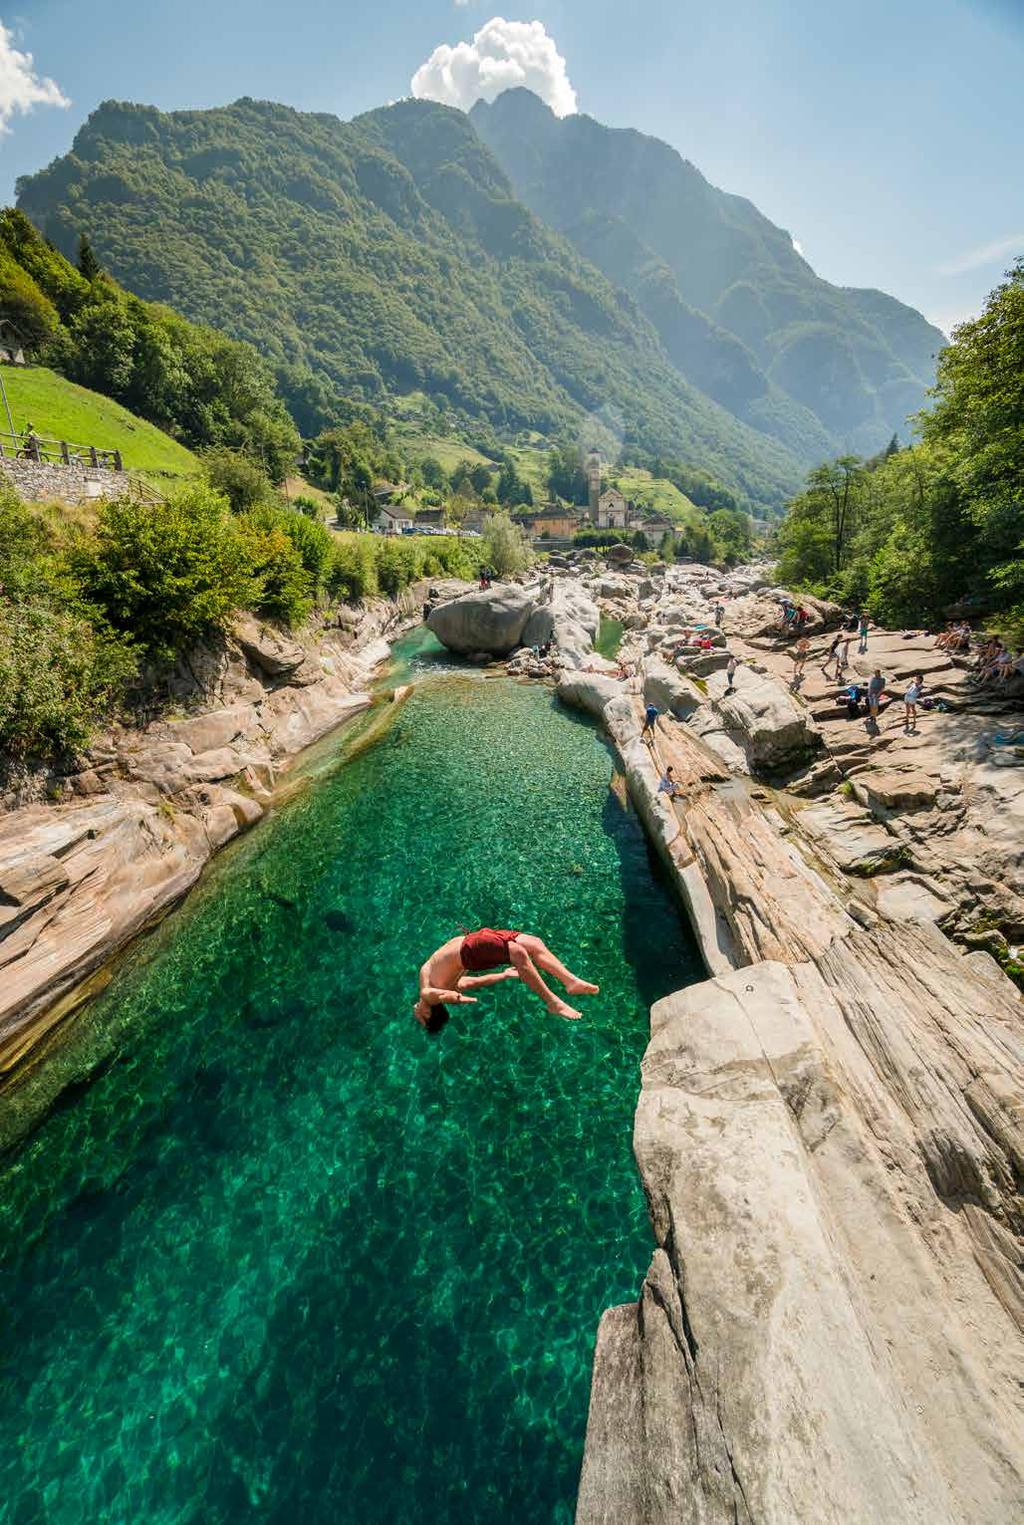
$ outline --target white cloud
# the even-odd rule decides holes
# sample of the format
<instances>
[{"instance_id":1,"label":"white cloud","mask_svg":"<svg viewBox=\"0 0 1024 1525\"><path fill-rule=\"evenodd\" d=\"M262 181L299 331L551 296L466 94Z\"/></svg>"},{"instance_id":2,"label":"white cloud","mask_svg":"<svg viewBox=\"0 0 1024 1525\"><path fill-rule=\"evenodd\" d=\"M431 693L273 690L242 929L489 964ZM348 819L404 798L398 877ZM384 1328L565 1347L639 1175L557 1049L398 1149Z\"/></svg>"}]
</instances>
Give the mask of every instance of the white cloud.
<instances>
[{"instance_id":1,"label":"white cloud","mask_svg":"<svg viewBox=\"0 0 1024 1525\"><path fill-rule=\"evenodd\" d=\"M13 35L0 20L0 136L9 131L9 123L15 113L28 113L35 105L69 106L70 102L52 79L41 77L36 73L32 56L15 48Z\"/></svg>"},{"instance_id":2,"label":"white cloud","mask_svg":"<svg viewBox=\"0 0 1024 1525\"><path fill-rule=\"evenodd\" d=\"M1017 233L977 247L939 266L938 273L945 276L955 276L1001 262L1010 257L1024 253L1024 233Z\"/></svg>"},{"instance_id":3,"label":"white cloud","mask_svg":"<svg viewBox=\"0 0 1024 1525\"><path fill-rule=\"evenodd\" d=\"M490 102L506 89L524 85L545 101L558 117L570 115L577 111L576 94L567 75L566 63L541 21L514 22L495 16L476 33L471 43L441 44L416 72L410 86L414 97L434 100L468 111L480 98Z\"/></svg>"}]
</instances>

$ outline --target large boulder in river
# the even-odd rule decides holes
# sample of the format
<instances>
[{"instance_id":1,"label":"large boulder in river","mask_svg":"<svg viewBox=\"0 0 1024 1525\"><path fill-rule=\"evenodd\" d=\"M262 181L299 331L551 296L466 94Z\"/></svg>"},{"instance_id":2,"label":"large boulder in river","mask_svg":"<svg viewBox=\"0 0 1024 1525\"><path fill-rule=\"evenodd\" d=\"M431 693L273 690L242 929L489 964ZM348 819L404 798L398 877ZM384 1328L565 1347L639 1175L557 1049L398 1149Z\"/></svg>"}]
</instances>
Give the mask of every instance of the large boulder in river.
<instances>
[{"instance_id":1,"label":"large boulder in river","mask_svg":"<svg viewBox=\"0 0 1024 1525\"><path fill-rule=\"evenodd\" d=\"M523 633L538 604L536 592L516 585L497 585L485 590L476 590L433 608L426 619L428 627L448 649L461 654L484 652L497 656L505 656L524 644Z\"/></svg>"},{"instance_id":2,"label":"large boulder in river","mask_svg":"<svg viewBox=\"0 0 1024 1525\"><path fill-rule=\"evenodd\" d=\"M774 772L792 766L810 757L821 748L821 738L813 723L783 682L778 679L743 668L737 673L735 690L716 697L716 707L725 727L742 745L752 771Z\"/></svg>"}]
</instances>

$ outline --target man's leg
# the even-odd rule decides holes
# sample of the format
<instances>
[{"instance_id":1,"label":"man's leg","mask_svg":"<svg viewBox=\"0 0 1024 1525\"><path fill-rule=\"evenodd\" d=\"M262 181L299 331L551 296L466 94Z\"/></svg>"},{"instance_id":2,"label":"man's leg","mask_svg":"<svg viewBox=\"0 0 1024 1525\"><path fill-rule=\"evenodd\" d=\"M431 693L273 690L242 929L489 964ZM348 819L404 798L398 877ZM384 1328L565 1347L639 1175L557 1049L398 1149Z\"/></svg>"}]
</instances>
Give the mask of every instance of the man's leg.
<instances>
[{"instance_id":1,"label":"man's leg","mask_svg":"<svg viewBox=\"0 0 1024 1525\"><path fill-rule=\"evenodd\" d=\"M549 1012L571 1019L577 1019L583 1016L581 1012L571 1007L563 1000L555 995L544 982L526 947L522 945L521 938L509 945L510 962L518 974L521 981L542 1000Z\"/></svg>"},{"instance_id":2,"label":"man's leg","mask_svg":"<svg viewBox=\"0 0 1024 1525\"><path fill-rule=\"evenodd\" d=\"M517 942L522 944L535 965L546 973L552 975L562 983L571 994L597 994L599 987L576 976L550 951L542 939L531 934L521 934Z\"/></svg>"}]
</instances>

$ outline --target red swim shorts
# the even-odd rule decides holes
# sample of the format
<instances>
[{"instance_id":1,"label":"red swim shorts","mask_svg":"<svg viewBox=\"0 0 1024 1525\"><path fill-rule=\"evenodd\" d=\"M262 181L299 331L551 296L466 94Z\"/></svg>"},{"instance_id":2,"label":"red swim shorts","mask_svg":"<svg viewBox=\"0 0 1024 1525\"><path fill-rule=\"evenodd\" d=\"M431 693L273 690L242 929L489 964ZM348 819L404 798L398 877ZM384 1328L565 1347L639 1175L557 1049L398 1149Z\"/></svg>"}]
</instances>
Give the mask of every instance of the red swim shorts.
<instances>
[{"instance_id":1,"label":"red swim shorts","mask_svg":"<svg viewBox=\"0 0 1024 1525\"><path fill-rule=\"evenodd\" d=\"M467 971L478 972L495 969L510 962L508 946L519 937L518 931L483 928L466 935L462 942L460 956L462 964Z\"/></svg>"}]
</instances>

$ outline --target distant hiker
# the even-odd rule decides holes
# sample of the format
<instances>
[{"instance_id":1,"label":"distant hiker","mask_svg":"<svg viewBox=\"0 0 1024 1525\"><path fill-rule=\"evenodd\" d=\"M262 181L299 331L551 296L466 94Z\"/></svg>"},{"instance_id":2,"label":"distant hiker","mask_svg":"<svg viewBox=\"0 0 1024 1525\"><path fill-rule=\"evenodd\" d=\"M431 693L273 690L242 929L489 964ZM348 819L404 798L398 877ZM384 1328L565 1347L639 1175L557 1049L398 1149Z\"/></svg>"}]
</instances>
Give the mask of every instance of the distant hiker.
<instances>
[{"instance_id":1,"label":"distant hiker","mask_svg":"<svg viewBox=\"0 0 1024 1525\"><path fill-rule=\"evenodd\" d=\"M727 667L727 682L726 693L731 693L734 689L734 681L739 662L735 655L731 655Z\"/></svg>"},{"instance_id":2,"label":"distant hiker","mask_svg":"<svg viewBox=\"0 0 1024 1525\"><path fill-rule=\"evenodd\" d=\"M716 627L720 627L724 617L725 609L723 603L717 602L714 608L715 621Z\"/></svg>"},{"instance_id":3,"label":"distant hiker","mask_svg":"<svg viewBox=\"0 0 1024 1525\"><path fill-rule=\"evenodd\" d=\"M449 939L422 965L419 976L419 994L413 1009L417 1020L429 1032L438 1033L449 1019L449 1004L476 1004L476 998L464 992L517 978L542 999L549 1013L576 1020L583 1014L553 993L543 980L540 971L555 977L572 996L598 994L599 987L572 974L550 951L540 937L515 930L484 928Z\"/></svg>"},{"instance_id":4,"label":"distant hiker","mask_svg":"<svg viewBox=\"0 0 1024 1525\"><path fill-rule=\"evenodd\" d=\"M919 673L914 675L913 680L904 695L905 714L904 719L904 731L908 734L916 733L917 707L922 695L924 683L923 674Z\"/></svg>"},{"instance_id":5,"label":"distant hiker","mask_svg":"<svg viewBox=\"0 0 1024 1525\"><path fill-rule=\"evenodd\" d=\"M641 732L641 739L649 735L653 744L656 722L661 712L656 706L648 704L645 709L645 717L643 726Z\"/></svg>"},{"instance_id":6,"label":"distant hiker","mask_svg":"<svg viewBox=\"0 0 1024 1525\"><path fill-rule=\"evenodd\" d=\"M859 654L863 654L867 651L870 622L866 612L862 611L859 617L858 624L859 643L858 648Z\"/></svg>"},{"instance_id":7,"label":"distant hiker","mask_svg":"<svg viewBox=\"0 0 1024 1525\"><path fill-rule=\"evenodd\" d=\"M868 711L869 715L877 720L881 701L885 687L885 680L877 666L868 682L867 691Z\"/></svg>"},{"instance_id":8,"label":"distant hiker","mask_svg":"<svg viewBox=\"0 0 1024 1525\"><path fill-rule=\"evenodd\" d=\"M792 655L794 666L794 679L802 677L804 668L809 652L809 639L803 635L798 641Z\"/></svg>"},{"instance_id":9,"label":"distant hiker","mask_svg":"<svg viewBox=\"0 0 1024 1525\"><path fill-rule=\"evenodd\" d=\"M672 798L679 797L683 792L679 787L674 777L674 766L668 765L659 781L658 793L666 793Z\"/></svg>"},{"instance_id":10,"label":"distant hiker","mask_svg":"<svg viewBox=\"0 0 1024 1525\"><path fill-rule=\"evenodd\" d=\"M842 632L837 632L834 636L827 654L821 668L823 675L827 677L831 666L836 659L838 651L843 639ZM838 678L838 669L836 677Z\"/></svg>"}]
</instances>

